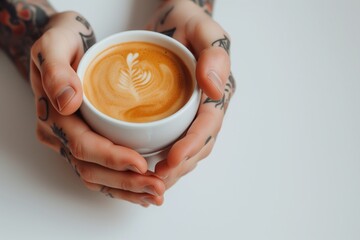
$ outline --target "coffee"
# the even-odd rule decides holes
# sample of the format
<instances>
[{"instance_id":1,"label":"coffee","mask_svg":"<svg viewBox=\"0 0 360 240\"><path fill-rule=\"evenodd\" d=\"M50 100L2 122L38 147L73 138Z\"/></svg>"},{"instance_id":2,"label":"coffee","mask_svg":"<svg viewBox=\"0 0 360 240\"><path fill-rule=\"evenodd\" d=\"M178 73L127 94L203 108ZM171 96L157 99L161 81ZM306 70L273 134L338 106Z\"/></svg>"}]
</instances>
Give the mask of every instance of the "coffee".
<instances>
[{"instance_id":1,"label":"coffee","mask_svg":"<svg viewBox=\"0 0 360 240\"><path fill-rule=\"evenodd\" d=\"M129 42L115 45L108 48L100 53L96 57L89 65L85 73L83 84L84 92L89 101L101 112L113 118L129 122L150 122L162 119L167 117L178 111L188 101L192 94L194 89L194 85L189 71L182 60L171 51L161 46L150 43L142 42Z\"/></svg>"}]
</instances>

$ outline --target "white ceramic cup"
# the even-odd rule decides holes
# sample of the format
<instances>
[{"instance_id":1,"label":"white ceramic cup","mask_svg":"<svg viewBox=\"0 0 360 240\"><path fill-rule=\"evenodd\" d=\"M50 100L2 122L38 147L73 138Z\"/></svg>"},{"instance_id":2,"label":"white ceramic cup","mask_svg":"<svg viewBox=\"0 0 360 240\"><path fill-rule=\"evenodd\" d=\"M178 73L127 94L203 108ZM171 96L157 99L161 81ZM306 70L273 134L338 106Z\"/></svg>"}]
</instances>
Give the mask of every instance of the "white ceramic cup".
<instances>
[{"instance_id":1,"label":"white ceramic cup","mask_svg":"<svg viewBox=\"0 0 360 240\"><path fill-rule=\"evenodd\" d=\"M195 87L191 96L187 103L179 110L170 116L163 119L151 122L139 123L133 123L115 119L101 112L93 106L83 93L83 102L80 109L84 118L93 130L112 141L113 143L133 149L149 160L155 161L162 160L167 155L164 155L166 149L180 137L187 129L195 118L200 102L201 94L196 81L195 73L196 61L192 53L183 45L179 42L165 35L150 31L136 30L123 32L110 36L100 41L91 47L85 54L81 60L77 70L77 73L82 83L86 71L89 65L98 54L110 47L121 43L138 41L156 44L170 50L174 53L184 62L190 73L193 83Z\"/></svg>"}]
</instances>

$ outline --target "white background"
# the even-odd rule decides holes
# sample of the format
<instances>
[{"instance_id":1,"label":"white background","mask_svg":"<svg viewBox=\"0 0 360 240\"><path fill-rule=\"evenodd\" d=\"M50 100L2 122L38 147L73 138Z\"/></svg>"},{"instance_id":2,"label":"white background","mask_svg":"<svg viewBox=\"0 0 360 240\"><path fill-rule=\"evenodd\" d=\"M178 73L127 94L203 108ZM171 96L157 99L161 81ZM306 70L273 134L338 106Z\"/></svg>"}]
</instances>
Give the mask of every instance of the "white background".
<instances>
[{"instance_id":1,"label":"white background","mask_svg":"<svg viewBox=\"0 0 360 240\"><path fill-rule=\"evenodd\" d=\"M28 84L20 76L4 54L0 52L0 185L0 239L124 239L128 240L149 239L230 239L285 239L360 239L360 0L303 0L299 1L277 0L217 0L214 17L232 35L232 69L237 82L237 91L229 107L221 133L211 155L166 193L164 206L145 209L125 202L110 199L85 189L66 162L58 155L37 142L35 135L35 113L32 93ZM53 4L58 10L75 9L87 17L95 28L98 40L114 32L142 27L152 12L157 1L147 0L125 1L53 0Z\"/></svg>"}]
</instances>

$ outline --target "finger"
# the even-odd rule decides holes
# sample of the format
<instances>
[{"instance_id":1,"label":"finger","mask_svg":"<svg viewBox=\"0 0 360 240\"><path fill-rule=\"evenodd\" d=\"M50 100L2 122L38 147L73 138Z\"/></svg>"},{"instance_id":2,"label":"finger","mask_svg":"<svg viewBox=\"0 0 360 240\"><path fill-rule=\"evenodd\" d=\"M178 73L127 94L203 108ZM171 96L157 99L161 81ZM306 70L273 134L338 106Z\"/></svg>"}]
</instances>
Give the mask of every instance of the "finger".
<instances>
[{"instance_id":1,"label":"finger","mask_svg":"<svg viewBox=\"0 0 360 240\"><path fill-rule=\"evenodd\" d=\"M168 155L167 160L169 167L175 167L181 162L190 158L197 154L198 152L212 140L215 138L220 130L224 114L223 111L219 111L219 109L214 108L214 106L207 104L203 102L199 109L198 114L193 123L187 132L184 138L181 139L174 144L170 150ZM203 95L203 101L207 96Z\"/></svg>"},{"instance_id":2,"label":"finger","mask_svg":"<svg viewBox=\"0 0 360 240\"><path fill-rule=\"evenodd\" d=\"M83 120L75 115L59 118L50 126L54 134L67 146L68 146L72 153L77 159L93 163L112 169L120 171L129 170L142 174L146 172L148 167L145 159L140 154L133 150L125 147L113 144L111 141L99 135L91 130L83 121Z\"/></svg>"},{"instance_id":3,"label":"finger","mask_svg":"<svg viewBox=\"0 0 360 240\"><path fill-rule=\"evenodd\" d=\"M140 173L145 173L147 170L147 162L142 156L133 150L120 146L114 144L110 141L94 132L87 126L83 120L75 115L64 117L57 112L48 102L47 98L39 79L39 72L34 64L31 64L31 79L32 85L35 95L38 119L42 121L47 121L48 126L52 133L54 135L66 146L68 146L74 157L81 160L91 162L116 170L128 170Z\"/></svg>"},{"instance_id":4,"label":"finger","mask_svg":"<svg viewBox=\"0 0 360 240\"><path fill-rule=\"evenodd\" d=\"M186 37L194 53L198 60L196 71L196 75L200 88L211 98L217 100L223 96L225 85L230 73L230 58L228 53L230 49L230 41L227 33L222 29L220 25L207 16L201 17L191 19L186 26Z\"/></svg>"},{"instance_id":5,"label":"finger","mask_svg":"<svg viewBox=\"0 0 360 240\"><path fill-rule=\"evenodd\" d=\"M186 175L195 169L198 163L209 155L214 145L215 141L215 139L213 139L209 141L207 145L202 148L198 153L189 159L181 162L179 165L174 168L169 167L167 163L167 161L163 161L157 164L155 170L155 174L158 176L163 176L161 177L166 185L166 189L168 189L174 185L180 178Z\"/></svg>"},{"instance_id":6,"label":"finger","mask_svg":"<svg viewBox=\"0 0 360 240\"><path fill-rule=\"evenodd\" d=\"M60 113L64 115L68 115L74 113L80 106L82 99L82 89L81 84L75 71L71 66L73 59L75 59L79 53L78 46L78 38L74 38L72 31L62 31L60 35L55 28L46 32L33 46L31 51L32 59L40 73L42 86L53 107Z\"/></svg>"},{"instance_id":7,"label":"finger","mask_svg":"<svg viewBox=\"0 0 360 240\"><path fill-rule=\"evenodd\" d=\"M139 204L145 207L147 207L151 204L156 205L161 205L163 202L163 197L157 197L147 194L132 193L132 192L115 189L110 188L99 184L90 183L90 182L83 181L84 184L89 190L94 191L101 192L107 196L113 198L115 198L127 201L132 203Z\"/></svg>"},{"instance_id":8,"label":"finger","mask_svg":"<svg viewBox=\"0 0 360 240\"><path fill-rule=\"evenodd\" d=\"M37 140L38 138L39 142L47 146L56 152L58 151L61 145L61 142L48 131L44 123L39 122L37 125L36 132Z\"/></svg>"},{"instance_id":9,"label":"finger","mask_svg":"<svg viewBox=\"0 0 360 240\"><path fill-rule=\"evenodd\" d=\"M163 196L165 189L164 183L159 179L155 177L151 176L146 176L129 172L119 172L104 168L98 165L88 163L79 161L77 164L77 169L82 179L88 182L97 184L112 188L128 191L136 193L144 193L149 194L155 196Z\"/></svg>"}]
</instances>

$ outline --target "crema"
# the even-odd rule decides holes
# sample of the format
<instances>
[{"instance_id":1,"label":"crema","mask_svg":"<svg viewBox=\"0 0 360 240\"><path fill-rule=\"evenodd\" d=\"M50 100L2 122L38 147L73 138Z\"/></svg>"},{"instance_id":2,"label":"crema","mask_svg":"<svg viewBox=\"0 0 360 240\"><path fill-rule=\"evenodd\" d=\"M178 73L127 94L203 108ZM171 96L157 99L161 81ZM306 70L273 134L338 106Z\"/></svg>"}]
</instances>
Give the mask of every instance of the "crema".
<instances>
[{"instance_id":1,"label":"crema","mask_svg":"<svg viewBox=\"0 0 360 240\"><path fill-rule=\"evenodd\" d=\"M190 73L183 61L171 51L163 47L154 44L143 42L129 42L112 46L102 52L91 62L86 71L83 83L84 92L89 101L101 112L113 118L129 122L149 122L159 120L167 117L173 114L186 104L190 97L194 89Z\"/></svg>"}]
</instances>

